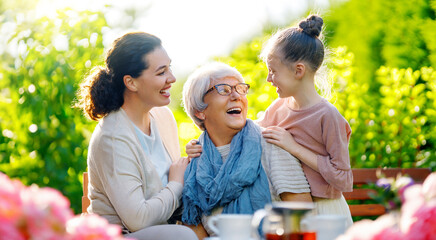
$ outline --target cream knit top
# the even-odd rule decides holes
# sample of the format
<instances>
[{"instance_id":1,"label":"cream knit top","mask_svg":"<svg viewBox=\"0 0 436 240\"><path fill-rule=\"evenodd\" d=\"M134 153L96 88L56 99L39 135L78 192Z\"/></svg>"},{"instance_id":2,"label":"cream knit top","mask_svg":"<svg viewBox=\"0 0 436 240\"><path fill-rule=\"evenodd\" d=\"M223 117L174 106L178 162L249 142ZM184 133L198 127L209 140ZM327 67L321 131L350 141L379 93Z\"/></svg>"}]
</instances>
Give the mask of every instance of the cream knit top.
<instances>
[{"instance_id":1,"label":"cream knit top","mask_svg":"<svg viewBox=\"0 0 436 240\"><path fill-rule=\"evenodd\" d=\"M105 218L111 223L120 225L132 232L154 225L166 223L170 217L179 205L183 187L181 183L173 181L169 183L164 187L151 161L144 151L136 134L132 123L122 108L109 114L100 121L93 132L88 151L88 159L89 185L88 190L91 203L88 209L88 213L95 213ZM180 151L177 133L177 126L172 112L166 107L155 107L149 113L155 121L165 148L173 161L180 157Z\"/></svg>"}]
</instances>

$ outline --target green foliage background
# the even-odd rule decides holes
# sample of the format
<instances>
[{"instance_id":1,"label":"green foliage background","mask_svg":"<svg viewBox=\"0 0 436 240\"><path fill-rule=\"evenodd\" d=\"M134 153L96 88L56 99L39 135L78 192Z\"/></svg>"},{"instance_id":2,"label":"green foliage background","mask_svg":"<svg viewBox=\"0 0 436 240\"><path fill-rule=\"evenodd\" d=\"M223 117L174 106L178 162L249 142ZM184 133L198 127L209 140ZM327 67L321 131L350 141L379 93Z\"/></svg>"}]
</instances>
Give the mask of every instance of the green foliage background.
<instances>
[{"instance_id":1,"label":"green foliage background","mask_svg":"<svg viewBox=\"0 0 436 240\"><path fill-rule=\"evenodd\" d=\"M435 91L436 41L435 0L362 1L352 0L331 9L325 17L328 47L337 48L345 45L352 56L349 60L353 63L343 72L344 66L333 63L333 76L335 84L337 105L342 114L351 122L353 132L350 148L353 167L373 167L377 166L402 167L431 167L435 170L436 160L436 138ZM341 72L346 74L341 77Z\"/></svg>"},{"instance_id":2,"label":"green foliage background","mask_svg":"<svg viewBox=\"0 0 436 240\"><path fill-rule=\"evenodd\" d=\"M325 65L329 68L328 79L334 84L331 100L349 122L353 131L349 148L353 167L427 167L436 168L436 70L436 24L435 20L436 2L427 0L367 1L352 0L331 8L325 13L326 41L332 52ZM104 56L103 35L109 28L102 13L80 12L66 9L58 12L57 19L43 18L34 20L8 10L0 3L0 30L12 24L17 28L14 33L4 37L8 41L1 43L17 48L15 55L3 51L0 60L0 171L27 184L35 184L56 188L69 198L75 211L80 212L82 189L81 175L86 169L87 146L95 123L86 119L78 109L71 108L79 82L92 67L102 64ZM218 57L214 60L226 62L237 68L252 87L248 96L249 102L248 118L257 119L277 96L273 87L265 81L267 72L266 66L258 58L262 46L275 28L268 27L262 35L240 45L228 56ZM188 140L199 137L200 132L184 112L181 105L181 90L185 79L179 79L172 91L172 109L179 125L179 134L182 153ZM56 39L65 39L66 45L56 45Z\"/></svg>"},{"instance_id":3,"label":"green foliage background","mask_svg":"<svg viewBox=\"0 0 436 240\"><path fill-rule=\"evenodd\" d=\"M106 23L103 16L98 13L66 11L60 11L57 21L45 17L33 22L23 21L17 24L17 31L9 37L9 42L16 43L20 51L16 57L6 54L2 55L0 70L0 127L1 131L0 140L0 170L13 178L20 178L25 185L34 183L40 186L50 186L59 190L71 200L73 209L77 211L81 208L80 196L82 195L81 176L86 167L87 146L95 124L87 120L82 116L80 111L71 107L79 81L93 65L101 64L103 51L102 37L101 32ZM66 49L56 49L55 38L64 38L68 45Z\"/></svg>"}]
</instances>

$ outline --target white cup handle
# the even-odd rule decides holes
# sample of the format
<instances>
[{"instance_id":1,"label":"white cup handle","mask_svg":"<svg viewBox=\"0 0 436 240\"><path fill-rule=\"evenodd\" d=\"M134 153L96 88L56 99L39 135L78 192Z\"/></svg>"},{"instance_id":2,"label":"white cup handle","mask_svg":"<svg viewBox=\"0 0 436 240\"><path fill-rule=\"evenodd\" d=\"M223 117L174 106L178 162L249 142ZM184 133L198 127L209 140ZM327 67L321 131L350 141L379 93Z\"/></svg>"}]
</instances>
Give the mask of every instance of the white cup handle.
<instances>
[{"instance_id":1,"label":"white cup handle","mask_svg":"<svg viewBox=\"0 0 436 240\"><path fill-rule=\"evenodd\" d=\"M208 223L207 223L209 227L212 231L218 235L219 235L219 231L216 225L217 225L218 217L216 216L211 216L208 221Z\"/></svg>"},{"instance_id":2,"label":"white cup handle","mask_svg":"<svg viewBox=\"0 0 436 240\"><path fill-rule=\"evenodd\" d=\"M259 233L259 225L260 225L262 220L268 215L268 211L264 209L260 209L256 211L253 216L251 226L252 224L252 231L254 231L257 238L258 239L263 239L263 238Z\"/></svg>"}]
</instances>

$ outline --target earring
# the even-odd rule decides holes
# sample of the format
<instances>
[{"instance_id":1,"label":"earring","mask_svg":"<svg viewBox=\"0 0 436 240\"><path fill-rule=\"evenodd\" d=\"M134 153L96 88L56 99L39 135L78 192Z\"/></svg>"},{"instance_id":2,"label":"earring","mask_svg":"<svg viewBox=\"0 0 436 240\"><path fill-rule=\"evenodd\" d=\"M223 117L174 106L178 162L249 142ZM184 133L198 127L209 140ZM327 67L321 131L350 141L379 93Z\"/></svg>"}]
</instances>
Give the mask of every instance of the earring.
<instances>
[{"instance_id":1,"label":"earring","mask_svg":"<svg viewBox=\"0 0 436 240\"><path fill-rule=\"evenodd\" d=\"M205 118L205 116L203 112L199 112L195 115L201 120L204 120Z\"/></svg>"}]
</instances>

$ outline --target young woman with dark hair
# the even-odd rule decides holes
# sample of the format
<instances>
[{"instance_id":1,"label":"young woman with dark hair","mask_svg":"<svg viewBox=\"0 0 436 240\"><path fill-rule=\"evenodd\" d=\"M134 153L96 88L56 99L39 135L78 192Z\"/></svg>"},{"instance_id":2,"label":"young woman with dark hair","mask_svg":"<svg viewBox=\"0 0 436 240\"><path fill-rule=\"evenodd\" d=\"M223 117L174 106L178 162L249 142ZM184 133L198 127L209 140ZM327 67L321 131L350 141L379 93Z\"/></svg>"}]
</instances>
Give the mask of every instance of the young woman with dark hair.
<instances>
[{"instance_id":1,"label":"young woman with dark hair","mask_svg":"<svg viewBox=\"0 0 436 240\"><path fill-rule=\"evenodd\" d=\"M173 114L166 106L170 103L170 87L176 80L170 68L171 60L157 37L147 33L136 32L127 34L115 40L107 55L104 67L97 67L82 83L78 92L78 101L76 106L82 108L86 116L93 120L99 120L91 138L88 151L89 193L90 205L87 213L94 213L106 218L110 223L121 225L126 236L138 239L198 239L193 231L184 226L167 224L168 220L179 206L184 182L184 172L188 164L188 159L180 157L177 127Z\"/></svg>"}]
</instances>

